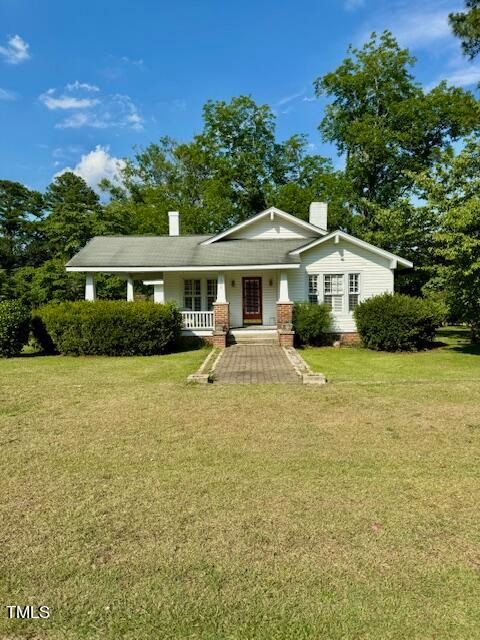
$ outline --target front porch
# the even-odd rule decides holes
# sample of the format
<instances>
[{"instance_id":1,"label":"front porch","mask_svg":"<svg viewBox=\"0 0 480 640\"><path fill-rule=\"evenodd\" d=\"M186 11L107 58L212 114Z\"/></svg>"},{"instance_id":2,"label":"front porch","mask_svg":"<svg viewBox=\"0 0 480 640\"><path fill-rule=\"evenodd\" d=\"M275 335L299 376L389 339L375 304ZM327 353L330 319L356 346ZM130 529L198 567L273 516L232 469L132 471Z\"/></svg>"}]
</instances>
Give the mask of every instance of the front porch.
<instances>
[{"instance_id":1,"label":"front porch","mask_svg":"<svg viewBox=\"0 0 480 640\"><path fill-rule=\"evenodd\" d=\"M225 271L166 271L162 273L116 273L126 281L126 301L134 301L134 281L139 280L148 287L153 287L153 299L154 303L175 302L181 310L183 321L182 335L200 337L220 347L225 347L234 332L243 339L254 338L257 331L268 331L277 336L277 341L281 344L293 344L292 317L293 304L289 296L289 271L264 267L261 269L247 268ZM95 300L95 280L93 272L86 275L85 299ZM240 336L239 331L246 333Z\"/></svg>"}]
</instances>

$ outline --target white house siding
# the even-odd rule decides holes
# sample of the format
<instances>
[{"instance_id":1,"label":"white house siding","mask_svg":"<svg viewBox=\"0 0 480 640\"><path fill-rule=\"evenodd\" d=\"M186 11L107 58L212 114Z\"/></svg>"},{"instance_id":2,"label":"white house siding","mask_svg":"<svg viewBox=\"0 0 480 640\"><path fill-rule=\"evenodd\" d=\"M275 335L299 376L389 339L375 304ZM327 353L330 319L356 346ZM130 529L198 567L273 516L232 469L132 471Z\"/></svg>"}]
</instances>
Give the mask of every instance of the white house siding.
<instances>
[{"instance_id":1,"label":"white house siding","mask_svg":"<svg viewBox=\"0 0 480 640\"><path fill-rule=\"evenodd\" d=\"M356 246L341 239L337 245L333 240L319 245L299 255L302 262L299 271L289 271L289 296L294 301L306 301L308 297L308 274L341 274L360 273L360 301L381 293L394 291L394 277L389 260ZM352 313L345 309L342 313L334 314L334 330L341 332L355 332L356 328ZM345 277L344 287L349 286Z\"/></svg>"},{"instance_id":2,"label":"white house siding","mask_svg":"<svg viewBox=\"0 0 480 640\"><path fill-rule=\"evenodd\" d=\"M230 320L231 326L242 326L243 322L242 287L242 276L258 276L262 278L262 294L263 324L274 325L276 321L276 304L278 296L278 274L272 270L264 271L243 271L239 272L229 271L224 272L226 284L226 294L227 300L230 304ZM202 310L207 310L207 279L218 279L218 271L211 272L164 272L164 279L165 301L175 301L180 308L184 308L184 279L201 279Z\"/></svg>"},{"instance_id":3,"label":"white house siding","mask_svg":"<svg viewBox=\"0 0 480 640\"><path fill-rule=\"evenodd\" d=\"M297 238L302 239L315 237L313 232L298 225L276 215L272 221L269 215L260 219L229 235L230 239L288 239Z\"/></svg>"}]
</instances>

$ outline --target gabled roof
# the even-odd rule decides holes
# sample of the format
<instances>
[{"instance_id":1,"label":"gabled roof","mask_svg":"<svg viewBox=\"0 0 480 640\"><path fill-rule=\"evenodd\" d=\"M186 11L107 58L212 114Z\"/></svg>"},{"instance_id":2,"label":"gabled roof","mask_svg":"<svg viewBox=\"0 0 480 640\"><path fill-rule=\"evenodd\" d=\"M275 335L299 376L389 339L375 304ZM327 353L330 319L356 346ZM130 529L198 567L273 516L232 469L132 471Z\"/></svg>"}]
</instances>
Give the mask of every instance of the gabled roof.
<instances>
[{"instance_id":1,"label":"gabled roof","mask_svg":"<svg viewBox=\"0 0 480 640\"><path fill-rule=\"evenodd\" d=\"M203 245L208 245L214 243L219 240L225 239L232 234L248 226L266 216L278 216L302 228L312 232L312 235L324 235L328 232L319 228L314 225L275 207L271 207L239 223L228 229L213 236L202 242Z\"/></svg>"},{"instance_id":2,"label":"gabled roof","mask_svg":"<svg viewBox=\"0 0 480 640\"><path fill-rule=\"evenodd\" d=\"M336 242L341 238L346 241L362 248L370 252L383 257L391 261L392 265L391 268L396 268L398 264L409 268L413 267L413 263L397 255L377 247L365 241L359 239L347 233L340 230L337 230L295 249L290 252L290 256L297 256L304 252L332 239Z\"/></svg>"},{"instance_id":3,"label":"gabled roof","mask_svg":"<svg viewBox=\"0 0 480 640\"><path fill-rule=\"evenodd\" d=\"M174 236L96 236L65 265L69 271L80 271L84 269L113 270L174 270L191 268L206 270L210 267L219 267L283 265L292 268L299 267L300 257L290 253L302 243L297 239L279 239L257 240L239 239L204 247L203 242L210 237L206 235Z\"/></svg>"}]
</instances>

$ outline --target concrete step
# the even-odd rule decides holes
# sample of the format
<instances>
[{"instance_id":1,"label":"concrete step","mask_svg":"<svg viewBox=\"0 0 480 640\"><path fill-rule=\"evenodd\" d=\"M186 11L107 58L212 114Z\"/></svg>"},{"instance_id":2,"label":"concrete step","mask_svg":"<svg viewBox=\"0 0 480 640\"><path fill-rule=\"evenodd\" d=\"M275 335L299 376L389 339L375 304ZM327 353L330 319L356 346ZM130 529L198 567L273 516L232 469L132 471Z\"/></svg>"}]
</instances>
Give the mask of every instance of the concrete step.
<instances>
[{"instance_id":1,"label":"concrete step","mask_svg":"<svg viewBox=\"0 0 480 640\"><path fill-rule=\"evenodd\" d=\"M228 344L251 344L260 345L258 344L267 345L278 344L278 335L276 330L263 330L259 331L249 330L245 331L231 330L227 337Z\"/></svg>"}]
</instances>

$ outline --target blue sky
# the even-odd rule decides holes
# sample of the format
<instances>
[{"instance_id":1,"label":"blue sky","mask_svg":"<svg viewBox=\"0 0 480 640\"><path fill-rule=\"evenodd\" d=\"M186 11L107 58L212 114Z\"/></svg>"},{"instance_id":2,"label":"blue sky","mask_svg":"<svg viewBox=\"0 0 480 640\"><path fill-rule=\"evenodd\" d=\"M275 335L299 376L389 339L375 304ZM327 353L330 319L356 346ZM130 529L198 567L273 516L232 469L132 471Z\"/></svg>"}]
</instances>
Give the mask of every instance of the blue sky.
<instances>
[{"instance_id":1,"label":"blue sky","mask_svg":"<svg viewBox=\"0 0 480 640\"><path fill-rule=\"evenodd\" d=\"M480 64L462 59L458 41L452 37L447 21L448 12L463 7L459 0L249 0L236 3L217 0L182 0L175 2L136 0L85 0L81 3L52 0L0 0L0 178L20 181L33 188L43 189L56 173L70 166L94 186L102 176L114 174L120 158L131 154L133 145L143 146L165 134L186 141L201 128L201 108L207 99L226 99L242 94L251 94L256 101L270 104L276 113L279 139L301 131L307 134L313 151L335 156L334 149L322 144L317 130L325 102L313 99L312 80L336 67L345 56L349 42L360 46L372 30L390 29L417 57L416 78L428 88L443 78L472 90L480 79Z\"/></svg>"}]
</instances>

